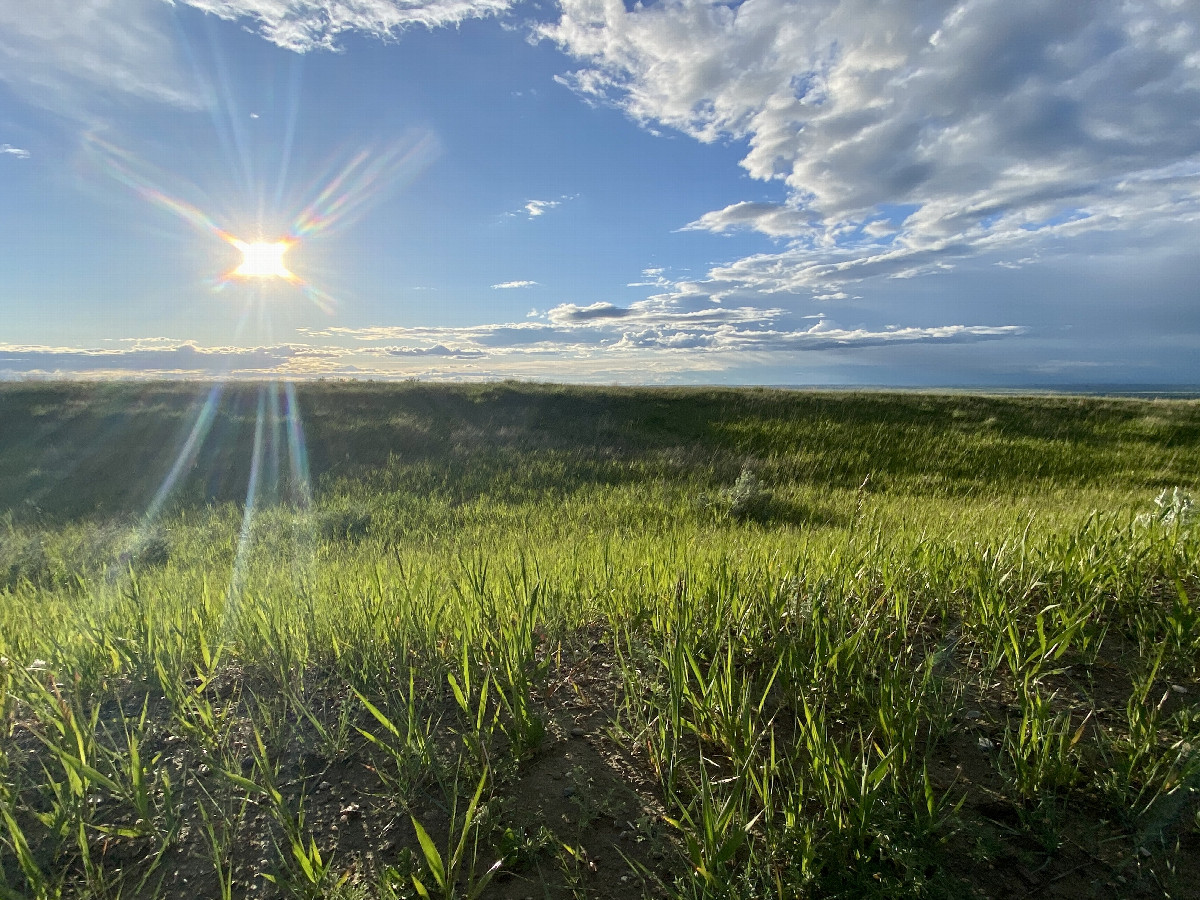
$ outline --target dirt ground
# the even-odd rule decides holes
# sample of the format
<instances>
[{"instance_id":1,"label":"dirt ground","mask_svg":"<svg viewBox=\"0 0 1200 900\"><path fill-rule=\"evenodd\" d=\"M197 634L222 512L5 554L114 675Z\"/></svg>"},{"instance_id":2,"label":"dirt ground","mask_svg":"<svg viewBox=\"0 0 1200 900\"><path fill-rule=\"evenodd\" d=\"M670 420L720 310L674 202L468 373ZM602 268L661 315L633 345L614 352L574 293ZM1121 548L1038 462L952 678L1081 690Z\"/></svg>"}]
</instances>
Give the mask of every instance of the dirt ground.
<instances>
[{"instance_id":1,"label":"dirt ground","mask_svg":"<svg viewBox=\"0 0 1200 900\"><path fill-rule=\"evenodd\" d=\"M674 886L690 870L679 833L666 820L658 781L646 757L615 724L619 678L611 646L596 634L570 650L559 649L538 702L547 733L534 752L519 764L494 747L492 797L480 810L487 843L478 846L477 872L501 857L504 864L481 896L512 900L527 898L653 898L675 896ZM960 802L957 826L948 831L928 896L986 898L1200 898L1200 838L1180 824L1196 814L1197 793L1179 792L1181 805L1136 828L1106 819L1101 808L1073 795L1059 806L1026 807L1000 795L1003 783L993 757L1008 721L1018 710L998 691L965 701L945 739L928 754L933 786ZM452 826L446 796L458 795L463 809L479 777L464 770L456 791L418 775L400 788L387 786L389 760L352 729L375 725L346 688L327 686L310 675L305 699L312 709L325 710L331 728L345 704L354 705L345 752L327 758L310 725L293 721L275 778L284 805L303 810L303 826L342 883L326 896L375 897L381 879L391 879L401 897L412 894L411 874L420 874L420 848L412 820L422 823L438 847L449 847ZM230 779L204 750L177 732L166 699L151 697L148 712L153 737L141 752L166 770L184 799L177 830L158 859L153 838L92 832L92 857L110 877L111 896L130 898L157 896L183 900L221 896L209 829L228 837L233 897L291 897L285 878L286 843L266 799L230 789ZM29 785L41 776L45 749L19 716L8 744L8 767L15 783ZM232 669L206 688L235 715L254 686ZM33 855L47 872L54 866L73 868L69 882L80 885L83 870L77 853L55 854L48 841L32 842ZM257 770L249 730L234 724L229 752L248 778ZM101 709L100 726L140 714L145 695L132 687L121 710L114 700ZM1124 704L1122 683L1115 670L1108 685L1103 667L1086 686L1090 696ZM121 821L116 801L97 795L92 821ZM14 859L5 859L2 866L9 886L24 884ZM27 835L42 833L27 812L17 816ZM197 797L225 814L202 816ZM1063 693L1084 688L1063 675ZM458 737L447 732L446 754ZM1088 727L1104 727L1102 715Z\"/></svg>"}]
</instances>

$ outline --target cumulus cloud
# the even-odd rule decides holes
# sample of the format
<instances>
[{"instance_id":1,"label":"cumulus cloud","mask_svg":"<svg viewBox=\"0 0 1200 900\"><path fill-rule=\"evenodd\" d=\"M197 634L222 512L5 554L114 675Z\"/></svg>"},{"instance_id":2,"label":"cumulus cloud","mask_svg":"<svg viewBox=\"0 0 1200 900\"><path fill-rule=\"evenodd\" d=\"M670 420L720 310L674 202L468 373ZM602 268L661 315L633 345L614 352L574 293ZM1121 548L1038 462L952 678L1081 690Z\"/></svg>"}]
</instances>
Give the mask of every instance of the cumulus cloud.
<instances>
[{"instance_id":1,"label":"cumulus cloud","mask_svg":"<svg viewBox=\"0 0 1200 900\"><path fill-rule=\"evenodd\" d=\"M29 158L31 154L27 150L13 146L9 144L0 144L0 154L10 155L20 159L25 159Z\"/></svg>"},{"instance_id":2,"label":"cumulus cloud","mask_svg":"<svg viewBox=\"0 0 1200 900\"><path fill-rule=\"evenodd\" d=\"M538 282L530 280L518 280L498 283L491 285L492 289L516 289L536 286Z\"/></svg>"},{"instance_id":3,"label":"cumulus cloud","mask_svg":"<svg viewBox=\"0 0 1200 900\"><path fill-rule=\"evenodd\" d=\"M227 20L247 19L256 22L261 36L281 47L298 52L305 52L316 49L336 49L338 36L344 32L355 31L385 39L393 38L405 29L415 26L431 28L458 24L469 19L485 17L505 12L512 6L512 0L181 0L186 4Z\"/></svg>"},{"instance_id":4,"label":"cumulus cloud","mask_svg":"<svg viewBox=\"0 0 1200 900\"><path fill-rule=\"evenodd\" d=\"M740 260L712 274L752 289L791 290L870 278L912 276L979 254L1021 260L1048 242L1096 231L1134 231L1152 223L1192 223L1200 219L1200 6L1168 0L1046 3L1041 0L926 0L886 5L869 0L745 0L672 0L631 7L616 0L562 0L560 20L537 31L583 63L561 79L585 98L614 104L645 125L672 127L702 141L735 139L747 145L741 164L753 178L782 185L784 203L741 202L707 213L684 227L717 232L746 227L790 242L784 251Z\"/></svg>"}]
</instances>

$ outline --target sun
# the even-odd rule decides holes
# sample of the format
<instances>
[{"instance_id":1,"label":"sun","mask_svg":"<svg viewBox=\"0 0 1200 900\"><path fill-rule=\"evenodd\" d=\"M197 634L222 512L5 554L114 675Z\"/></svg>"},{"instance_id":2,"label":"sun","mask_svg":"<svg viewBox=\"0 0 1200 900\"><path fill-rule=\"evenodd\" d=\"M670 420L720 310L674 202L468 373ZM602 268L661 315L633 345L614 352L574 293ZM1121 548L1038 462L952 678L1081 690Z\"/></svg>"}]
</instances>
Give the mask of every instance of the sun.
<instances>
[{"instance_id":1,"label":"sun","mask_svg":"<svg viewBox=\"0 0 1200 900\"><path fill-rule=\"evenodd\" d=\"M249 243L232 239L231 244L243 253L242 264L231 273L235 276L253 278L262 278L277 277L290 281L295 280L295 276L286 267L283 261L284 254L293 244L289 241L265 242Z\"/></svg>"}]
</instances>

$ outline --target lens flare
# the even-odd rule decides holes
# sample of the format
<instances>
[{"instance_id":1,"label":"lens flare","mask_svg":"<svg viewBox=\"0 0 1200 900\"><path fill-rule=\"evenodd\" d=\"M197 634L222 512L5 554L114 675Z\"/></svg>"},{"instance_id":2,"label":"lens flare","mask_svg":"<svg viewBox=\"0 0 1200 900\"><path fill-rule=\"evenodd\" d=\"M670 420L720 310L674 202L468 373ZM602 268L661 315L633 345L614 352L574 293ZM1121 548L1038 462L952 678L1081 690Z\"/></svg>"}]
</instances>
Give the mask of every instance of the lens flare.
<instances>
[{"instance_id":1,"label":"lens flare","mask_svg":"<svg viewBox=\"0 0 1200 900\"><path fill-rule=\"evenodd\" d=\"M437 141L429 134L413 134L378 152L359 150L344 164L330 166L309 193L310 200L301 203L286 234L275 240L245 241L196 206L166 192L159 185L178 180L157 171L128 152L92 134L86 137L85 146L98 166L152 204L173 213L198 230L214 236L243 252L242 263L216 281L217 288L236 280L278 278L301 289L304 296L328 314L336 308L336 298L292 272L283 262L283 255L300 242L338 226L345 226L389 194L394 187L415 177L438 152Z\"/></svg>"},{"instance_id":2,"label":"lens flare","mask_svg":"<svg viewBox=\"0 0 1200 900\"><path fill-rule=\"evenodd\" d=\"M242 164L245 197L259 200L243 209L258 207L258 239L245 240L197 206L167 192L161 185L179 185L181 180L153 167L124 150L92 134L85 137L85 154L96 167L153 205L177 216L195 229L242 252L242 263L213 282L214 290L242 280L262 285L274 278L299 288L305 297L327 313L332 313L337 301L326 292L293 273L284 262L284 255L303 241L337 226L344 227L399 186L417 176L437 153L437 141L429 134L412 134L378 153L359 149L347 162L331 165L304 195L310 199L296 204L291 215L282 215L283 185L289 169L294 120L289 125L272 214L292 225L274 241L262 239L262 191L255 183L241 132L233 133ZM312 505L312 487L304 430L294 385L274 382L259 389L246 496L226 598L225 625L227 631L237 624L246 589L256 516L260 505L290 500L303 511ZM146 534L210 437L222 396L222 386L213 386L178 456L148 508L141 530ZM312 536L300 534L311 527L311 520L301 515L296 528L296 578L304 578L300 557L311 558ZM263 304L248 302L236 324L235 336L240 336L255 308L269 334L270 316ZM283 453L290 464L290 491L284 490ZM197 197L205 194L193 185L174 189ZM265 290L246 292L250 298L263 297ZM226 106L232 109L232 94L226 90Z\"/></svg>"}]
</instances>

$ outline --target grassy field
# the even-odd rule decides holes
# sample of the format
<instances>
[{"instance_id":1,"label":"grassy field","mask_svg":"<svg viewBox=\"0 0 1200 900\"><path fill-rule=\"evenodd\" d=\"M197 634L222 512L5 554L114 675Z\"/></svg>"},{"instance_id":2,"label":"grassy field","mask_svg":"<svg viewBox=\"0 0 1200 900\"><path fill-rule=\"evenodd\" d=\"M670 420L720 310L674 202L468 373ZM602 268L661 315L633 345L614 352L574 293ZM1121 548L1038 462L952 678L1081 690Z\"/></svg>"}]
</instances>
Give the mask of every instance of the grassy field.
<instances>
[{"instance_id":1,"label":"grassy field","mask_svg":"<svg viewBox=\"0 0 1200 900\"><path fill-rule=\"evenodd\" d=\"M1187 499L1200 491L1200 402L540 386L74 384L0 386L0 897L499 897L1200 897L1200 521Z\"/></svg>"}]
</instances>

